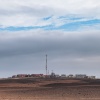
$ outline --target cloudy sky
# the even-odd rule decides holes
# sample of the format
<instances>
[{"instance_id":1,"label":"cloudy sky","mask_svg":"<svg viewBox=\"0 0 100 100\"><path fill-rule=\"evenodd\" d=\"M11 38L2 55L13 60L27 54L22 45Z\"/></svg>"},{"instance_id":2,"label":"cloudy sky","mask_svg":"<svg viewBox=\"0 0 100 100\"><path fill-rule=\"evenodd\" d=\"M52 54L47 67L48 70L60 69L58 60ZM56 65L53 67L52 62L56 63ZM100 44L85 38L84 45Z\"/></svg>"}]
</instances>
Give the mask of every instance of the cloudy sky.
<instances>
[{"instance_id":1,"label":"cloudy sky","mask_svg":"<svg viewBox=\"0 0 100 100\"><path fill-rule=\"evenodd\" d=\"M0 77L9 77L13 75L26 73L27 74L37 73L41 73L45 74L45 65L46 53L48 56L48 69L50 74L52 70L56 73L59 74L81 74L94 75L98 77L100 77L100 0L0 0Z\"/></svg>"}]
</instances>

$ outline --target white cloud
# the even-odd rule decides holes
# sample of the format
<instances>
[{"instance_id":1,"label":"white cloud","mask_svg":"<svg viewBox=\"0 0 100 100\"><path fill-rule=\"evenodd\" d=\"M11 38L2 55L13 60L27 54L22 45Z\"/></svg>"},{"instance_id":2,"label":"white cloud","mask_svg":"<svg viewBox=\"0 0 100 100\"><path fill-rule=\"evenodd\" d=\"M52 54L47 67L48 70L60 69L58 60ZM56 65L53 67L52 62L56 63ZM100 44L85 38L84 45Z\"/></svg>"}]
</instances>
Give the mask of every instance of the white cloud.
<instances>
[{"instance_id":1,"label":"white cloud","mask_svg":"<svg viewBox=\"0 0 100 100\"><path fill-rule=\"evenodd\" d=\"M96 18L100 19L100 12L99 14L100 8L100 1L98 0L55 0L57 1L51 0L27 0L29 1L25 0L0 0L0 25L5 26L3 27L16 26L34 26L41 25L39 26L49 25L55 22L55 25L58 26L63 24L63 22L64 21L56 19L60 16L62 16L75 15L77 17L83 17L89 19ZM53 15L54 17L55 18L49 21L42 21L41 19L48 16L50 16Z\"/></svg>"}]
</instances>

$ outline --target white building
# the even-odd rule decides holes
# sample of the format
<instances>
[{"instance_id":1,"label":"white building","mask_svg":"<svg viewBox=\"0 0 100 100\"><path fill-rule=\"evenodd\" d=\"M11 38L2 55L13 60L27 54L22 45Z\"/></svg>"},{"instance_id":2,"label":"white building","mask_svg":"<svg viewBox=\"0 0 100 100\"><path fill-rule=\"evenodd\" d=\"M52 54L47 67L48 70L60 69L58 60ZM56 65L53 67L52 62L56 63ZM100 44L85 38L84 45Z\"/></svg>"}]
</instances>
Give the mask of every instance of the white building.
<instances>
[{"instance_id":1,"label":"white building","mask_svg":"<svg viewBox=\"0 0 100 100\"><path fill-rule=\"evenodd\" d=\"M97 78L94 76L88 76L88 78L93 79Z\"/></svg>"},{"instance_id":2,"label":"white building","mask_svg":"<svg viewBox=\"0 0 100 100\"><path fill-rule=\"evenodd\" d=\"M61 77L64 78L66 77L66 74L61 74Z\"/></svg>"},{"instance_id":3,"label":"white building","mask_svg":"<svg viewBox=\"0 0 100 100\"><path fill-rule=\"evenodd\" d=\"M77 74L76 73L75 78L86 78L88 76L85 74Z\"/></svg>"},{"instance_id":4,"label":"white building","mask_svg":"<svg viewBox=\"0 0 100 100\"><path fill-rule=\"evenodd\" d=\"M71 74L67 76L69 77L67 78L73 78L74 77L73 74Z\"/></svg>"}]
</instances>

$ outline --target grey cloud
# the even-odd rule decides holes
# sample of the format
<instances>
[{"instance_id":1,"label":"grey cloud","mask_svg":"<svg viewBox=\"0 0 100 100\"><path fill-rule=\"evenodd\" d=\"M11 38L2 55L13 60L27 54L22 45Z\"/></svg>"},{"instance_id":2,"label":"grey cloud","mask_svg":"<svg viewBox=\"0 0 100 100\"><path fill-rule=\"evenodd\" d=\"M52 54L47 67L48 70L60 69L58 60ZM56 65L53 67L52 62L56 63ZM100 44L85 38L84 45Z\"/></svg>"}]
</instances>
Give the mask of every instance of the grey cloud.
<instances>
[{"instance_id":1,"label":"grey cloud","mask_svg":"<svg viewBox=\"0 0 100 100\"><path fill-rule=\"evenodd\" d=\"M36 53L43 52L53 53L57 54L56 53L64 55L72 56L72 55L76 56L78 55L87 56L87 55L89 56L100 55L100 44L99 46L100 41L100 37L96 36L97 37L91 36L85 36L78 38L68 38L66 37L68 36L56 39L56 37L52 38L53 37L48 37L46 38L42 37L38 38L30 37L12 39L7 41L0 42L0 53L1 57L7 56L11 56L20 55Z\"/></svg>"}]
</instances>

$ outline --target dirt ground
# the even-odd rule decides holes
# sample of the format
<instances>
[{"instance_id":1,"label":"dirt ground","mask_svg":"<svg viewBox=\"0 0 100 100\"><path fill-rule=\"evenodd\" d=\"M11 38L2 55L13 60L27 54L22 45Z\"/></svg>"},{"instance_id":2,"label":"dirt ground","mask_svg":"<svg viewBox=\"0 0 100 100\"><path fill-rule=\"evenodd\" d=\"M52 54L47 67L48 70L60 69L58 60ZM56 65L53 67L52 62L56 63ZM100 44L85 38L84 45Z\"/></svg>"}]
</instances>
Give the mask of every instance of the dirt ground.
<instances>
[{"instance_id":1,"label":"dirt ground","mask_svg":"<svg viewBox=\"0 0 100 100\"><path fill-rule=\"evenodd\" d=\"M0 80L0 100L100 100L100 80L85 80L69 79L2 79L4 80Z\"/></svg>"}]
</instances>

